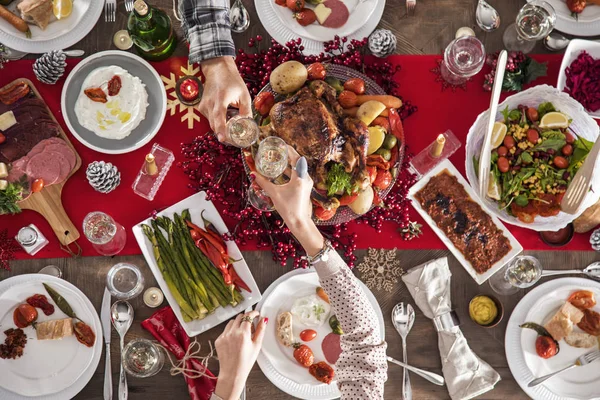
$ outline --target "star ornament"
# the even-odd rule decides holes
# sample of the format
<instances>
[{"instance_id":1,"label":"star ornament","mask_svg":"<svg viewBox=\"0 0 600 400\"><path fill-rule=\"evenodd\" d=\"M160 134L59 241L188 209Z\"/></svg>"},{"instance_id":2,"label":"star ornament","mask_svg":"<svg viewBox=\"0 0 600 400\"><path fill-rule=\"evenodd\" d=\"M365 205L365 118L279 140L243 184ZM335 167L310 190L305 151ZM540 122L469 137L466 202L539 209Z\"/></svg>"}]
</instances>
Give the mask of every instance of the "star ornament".
<instances>
[{"instance_id":1,"label":"star ornament","mask_svg":"<svg viewBox=\"0 0 600 400\"><path fill-rule=\"evenodd\" d=\"M200 122L201 116L198 105L190 106L183 104L179 99L176 92L177 81L184 76L200 76L200 67L194 67L188 63L179 67L181 75L177 75L171 71L169 77L161 75L162 80L165 85L165 89L167 92L167 111L171 117L178 113L182 113L181 122L187 122L188 129L193 129L196 122Z\"/></svg>"},{"instance_id":2,"label":"star ornament","mask_svg":"<svg viewBox=\"0 0 600 400\"><path fill-rule=\"evenodd\" d=\"M370 248L361 263L356 267L361 274L360 277L369 289L384 290L389 292L393 291L394 287L398 282L398 278L405 272L400 266L400 262L396 256L396 249L390 250Z\"/></svg>"}]
</instances>

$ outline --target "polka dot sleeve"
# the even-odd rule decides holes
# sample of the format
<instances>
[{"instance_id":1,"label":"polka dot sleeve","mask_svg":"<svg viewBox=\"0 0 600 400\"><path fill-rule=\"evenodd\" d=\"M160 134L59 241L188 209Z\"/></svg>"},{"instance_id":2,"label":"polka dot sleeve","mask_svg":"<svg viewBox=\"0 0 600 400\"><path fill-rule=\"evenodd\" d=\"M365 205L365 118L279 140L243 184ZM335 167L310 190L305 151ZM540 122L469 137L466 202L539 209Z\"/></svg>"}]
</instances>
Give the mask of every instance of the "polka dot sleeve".
<instances>
[{"instance_id":1,"label":"polka dot sleeve","mask_svg":"<svg viewBox=\"0 0 600 400\"><path fill-rule=\"evenodd\" d=\"M384 384L387 379L387 364L386 351L387 345L380 335L379 321L373 308L355 277L337 252L330 250L328 260L315 263L315 268L319 276L321 285L329 296L333 311L337 317L344 332L341 339L342 353L335 366L336 370L336 377L343 400L366 399L372 400L383 399Z\"/></svg>"}]
</instances>

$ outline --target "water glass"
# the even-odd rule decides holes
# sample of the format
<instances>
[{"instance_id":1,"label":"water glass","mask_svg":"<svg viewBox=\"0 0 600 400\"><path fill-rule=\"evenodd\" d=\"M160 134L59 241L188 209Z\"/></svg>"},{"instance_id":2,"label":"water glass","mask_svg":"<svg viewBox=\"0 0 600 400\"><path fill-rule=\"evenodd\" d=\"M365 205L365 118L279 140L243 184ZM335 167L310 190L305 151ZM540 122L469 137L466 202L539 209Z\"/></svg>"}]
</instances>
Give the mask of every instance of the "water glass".
<instances>
[{"instance_id":1,"label":"water glass","mask_svg":"<svg viewBox=\"0 0 600 400\"><path fill-rule=\"evenodd\" d=\"M288 153L287 144L280 137L270 136L260 142L258 149L254 158L256 169L258 173L271 180L275 180L283 174L288 166ZM263 211L273 211L274 209L272 201L269 197L254 181L249 188L248 195L248 199L251 205L257 209Z\"/></svg>"},{"instance_id":2,"label":"water glass","mask_svg":"<svg viewBox=\"0 0 600 400\"><path fill-rule=\"evenodd\" d=\"M110 269L107 275L107 286L112 296L113 296L120 300L129 300L139 295L143 291L144 285L144 278L139 268L133 264L125 263L118 263Z\"/></svg>"},{"instance_id":3,"label":"water glass","mask_svg":"<svg viewBox=\"0 0 600 400\"><path fill-rule=\"evenodd\" d=\"M503 40L506 49L510 51L520 51L524 53L529 53L534 49L536 41L540 40L549 35L555 25L557 17L554 9L548 2L540 0L534 0L524 5L519 12L515 22L508 27L504 33Z\"/></svg>"},{"instance_id":4,"label":"water glass","mask_svg":"<svg viewBox=\"0 0 600 400\"><path fill-rule=\"evenodd\" d=\"M463 36L456 39L449 44L445 50L444 55L444 60L441 66L441 75L444 80L452 85L459 85L463 84L471 77L477 74L482 68L485 62L485 49L483 44L476 37L470 36Z\"/></svg>"},{"instance_id":5,"label":"water glass","mask_svg":"<svg viewBox=\"0 0 600 400\"><path fill-rule=\"evenodd\" d=\"M492 289L497 293L503 295L509 295L517 293L519 289L528 288L537 283L541 277L543 268L539 260L535 257L522 255L517 257L504 268L489 279L489 283Z\"/></svg>"},{"instance_id":6,"label":"water glass","mask_svg":"<svg viewBox=\"0 0 600 400\"><path fill-rule=\"evenodd\" d=\"M139 338L131 341L124 347L122 356L123 366L127 373L138 378L146 378L156 375L162 368L164 364L164 356L161 348L149 340Z\"/></svg>"},{"instance_id":7,"label":"water glass","mask_svg":"<svg viewBox=\"0 0 600 400\"><path fill-rule=\"evenodd\" d=\"M125 247L126 239L126 232L123 226L115 222L113 218L102 212L96 211L86 215L83 222L83 230L86 237L92 244L96 251L100 254L106 256L112 256L117 254Z\"/></svg>"},{"instance_id":8,"label":"water glass","mask_svg":"<svg viewBox=\"0 0 600 400\"><path fill-rule=\"evenodd\" d=\"M253 145L258 140L260 131L259 127L255 120L249 117L244 117L237 115L228 120L226 127L226 137L225 142L239 148L247 148Z\"/></svg>"}]
</instances>

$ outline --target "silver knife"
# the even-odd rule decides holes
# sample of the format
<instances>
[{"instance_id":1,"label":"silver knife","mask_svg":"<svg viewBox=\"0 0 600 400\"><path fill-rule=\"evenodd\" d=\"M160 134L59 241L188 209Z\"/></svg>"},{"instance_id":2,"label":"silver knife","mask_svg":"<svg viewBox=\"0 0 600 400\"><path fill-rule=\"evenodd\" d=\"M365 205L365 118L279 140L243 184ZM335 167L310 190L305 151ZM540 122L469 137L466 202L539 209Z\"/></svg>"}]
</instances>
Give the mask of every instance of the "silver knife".
<instances>
[{"instance_id":1,"label":"silver knife","mask_svg":"<svg viewBox=\"0 0 600 400\"><path fill-rule=\"evenodd\" d=\"M480 156L479 163L478 179L480 184L479 187L479 195L482 200L486 199L489 183L489 176L491 168L490 164L491 158L491 146L492 134L495 122L504 76L507 60L507 50L502 50L498 56L496 73L495 74L490 105L488 124Z\"/></svg>"},{"instance_id":2,"label":"silver knife","mask_svg":"<svg viewBox=\"0 0 600 400\"><path fill-rule=\"evenodd\" d=\"M105 288L101 309L101 321L103 329L103 334L105 342L105 369L104 394L104 400L112 400L112 383L111 360L111 351L110 347L111 341L111 331L112 325L110 313L111 305L111 295L108 289Z\"/></svg>"}]
</instances>

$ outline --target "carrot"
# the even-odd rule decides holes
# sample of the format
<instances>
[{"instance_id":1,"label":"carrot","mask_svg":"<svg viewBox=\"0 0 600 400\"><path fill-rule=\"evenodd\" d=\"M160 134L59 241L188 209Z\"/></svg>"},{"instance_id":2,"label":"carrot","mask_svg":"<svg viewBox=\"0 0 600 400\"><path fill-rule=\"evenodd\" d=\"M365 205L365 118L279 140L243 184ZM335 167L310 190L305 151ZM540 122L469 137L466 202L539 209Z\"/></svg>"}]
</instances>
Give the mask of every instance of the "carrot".
<instances>
[{"instance_id":1,"label":"carrot","mask_svg":"<svg viewBox=\"0 0 600 400\"><path fill-rule=\"evenodd\" d=\"M388 108L400 108L402 105L402 101L398 98L394 96L388 95L357 95L357 103L359 106L365 102L373 100L378 101L384 104Z\"/></svg>"},{"instance_id":2,"label":"carrot","mask_svg":"<svg viewBox=\"0 0 600 400\"><path fill-rule=\"evenodd\" d=\"M12 25L18 30L26 34L26 37L29 38L31 37L31 32L29 29L29 27L25 21L4 7L0 5L0 18L4 19Z\"/></svg>"},{"instance_id":3,"label":"carrot","mask_svg":"<svg viewBox=\"0 0 600 400\"><path fill-rule=\"evenodd\" d=\"M343 110L346 115L355 116L357 115L358 107L353 107L351 108L345 109ZM387 108L380 113L379 117L387 117L389 112Z\"/></svg>"}]
</instances>

